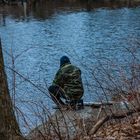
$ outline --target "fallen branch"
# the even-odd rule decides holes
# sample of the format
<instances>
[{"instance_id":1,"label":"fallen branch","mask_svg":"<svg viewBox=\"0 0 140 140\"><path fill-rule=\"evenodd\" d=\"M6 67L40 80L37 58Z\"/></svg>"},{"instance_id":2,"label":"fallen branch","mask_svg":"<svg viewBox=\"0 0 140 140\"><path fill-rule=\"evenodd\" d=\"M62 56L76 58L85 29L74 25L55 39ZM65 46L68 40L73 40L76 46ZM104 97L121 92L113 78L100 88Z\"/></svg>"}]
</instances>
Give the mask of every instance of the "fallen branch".
<instances>
[{"instance_id":1,"label":"fallen branch","mask_svg":"<svg viewBox=\"0 0 140 140\"><path fill-rule=\"evenodd\" d=\"M98 102L84 102L84 106L89 106L95 108L100 108L102 106L110 106L116 103L117 102L113 102L112 101L108 102L102 102L104 103Z\"/></svg>"},{"instance_id":2,"label":"fallen branch","mask_svg":"<svg viewBox=\"0 0 140 140\"><path fill-rule=\"evenodd\" d=\"M138 108L134 110L131 110L127 112L120 114L116 114L108 115L104 117L101 118L94 126L90 131L89 134L91 135L95 134L104 123L112 119L121 119L133 114L134 113L140 112L140 108Z\"/></svg>"}]
</instances>

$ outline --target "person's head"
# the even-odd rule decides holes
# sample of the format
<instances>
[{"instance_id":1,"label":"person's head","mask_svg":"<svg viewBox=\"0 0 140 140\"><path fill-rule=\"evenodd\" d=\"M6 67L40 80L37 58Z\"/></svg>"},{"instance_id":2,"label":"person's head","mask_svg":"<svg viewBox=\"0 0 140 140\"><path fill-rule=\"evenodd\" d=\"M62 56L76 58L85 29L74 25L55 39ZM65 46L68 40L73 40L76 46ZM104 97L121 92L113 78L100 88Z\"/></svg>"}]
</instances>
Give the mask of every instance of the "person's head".
<instances>
[{"instance_id":1,"label":"person's head","mask_svg":"<svg viewBox=\"0 0 140 140\"><path fill-rule=\"evenodd\" d=\"M69 58L66 56L62 56L60 59L60 67L66 64L70 64L71 63Z\"/></svg>"}]
</instances>

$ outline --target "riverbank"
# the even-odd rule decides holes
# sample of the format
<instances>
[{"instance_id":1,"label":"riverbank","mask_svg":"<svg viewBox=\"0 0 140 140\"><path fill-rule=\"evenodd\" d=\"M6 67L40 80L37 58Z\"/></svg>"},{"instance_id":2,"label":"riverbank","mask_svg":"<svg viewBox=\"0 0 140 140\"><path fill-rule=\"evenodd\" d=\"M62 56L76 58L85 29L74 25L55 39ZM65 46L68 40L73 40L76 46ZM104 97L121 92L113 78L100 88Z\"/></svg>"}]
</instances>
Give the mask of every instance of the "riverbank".
<instances>
[{"instance_id":1,"label":"riverbank","mask_svg":"<svg viewBox=\"0 0 140 140\"><path fill-rule=\"evenodd\" d=\"M90 107L85 107L84 109L75 111L71 110L66 111L62 110L58 110L51 116L50 116L48 121L35 128L35 129L31 131L27 138L27 139L32 140L44 140L42 139L51 140L103 140L132 140L139 139L140 137L140 115L139 110L132 113L133 112L129 110L123 110L120 108L114 108L114 106L104 106L103 108L99 107L100 108ZM104 119L107 115L110 116L108 119ZM111 120L112 113L114 116Z\"/></svg>"},{"instance_id":2,"label":"riverbank","mask_svg":"<svg viewBox=\"0 0 140 140\"><path fill-rule=\"evenodd\" d=\"M126 7L124 6L128 7L139 6L140 4L140 0L98 0L100 1L96 0L85 0L87 1L83 0L66 0L60 1L62 0L56 1L52 1L46 0L48 1L43 0L37 1L37 0L21 1L23 0L19 1L13 0L15 1L9 0L1 0L0 3L2 5L9 5L13 6L16 5L20 6L18 5L23 5L23 3L27 3L28 7L32 7L32 6L34 7L43 5L45 6L46 4L46 7L48 3L52 3L53 5L63 3L63 5L71 4L68 6L72 7L71 6L77 5L77 3L81 5L85 5L86 3L87 8L92 8L90 9L94 8L107 7ZM56 7L57 9L57 6Z\"/></svg>"},{"instance_id":3,"label":"riverbank","mask_svg":"<svg viewBox=\"0 0 140 140\"><path fill-rule=\"evenodd\" d=\"M99 138L103 140L132 140L139 140L140 138L140 113L136 113L131 116L124 119L118 120L114 120L117 122L113 122L111 121L107 123L108 124L102 126L102 127L94 136L90 137L88 137L85 139L83 140L87 140L91 139L94 140L96 138L96 140L97 140L97 138Z\"/></svg>"}]
</instances>

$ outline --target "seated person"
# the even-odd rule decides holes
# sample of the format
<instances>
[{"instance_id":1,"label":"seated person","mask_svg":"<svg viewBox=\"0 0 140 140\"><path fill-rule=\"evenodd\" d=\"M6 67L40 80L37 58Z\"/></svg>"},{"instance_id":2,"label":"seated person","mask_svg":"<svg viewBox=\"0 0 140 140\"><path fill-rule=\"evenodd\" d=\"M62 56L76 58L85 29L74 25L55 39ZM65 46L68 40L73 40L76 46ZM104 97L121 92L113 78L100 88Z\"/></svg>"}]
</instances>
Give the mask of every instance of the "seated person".
<instances>
[{"instance_id":1,"label":"seated person","mask_svg":"<svg viewBox=\"0 0 140 140\"><path fill-rule=\"evenodd\" d=\"M72 101L73 100L80 100L83 95L84 91L81 76L81 70L77 67L71 64L71 63L68 57L66 56L62 56L60 60L60 68L57 72L53 81L53 83L49 88L49 92L51 96L53 101L55 102L58 107L62 107L66 103L62 101L62 98L66 100Z\"/></svg>"}]
</instances>

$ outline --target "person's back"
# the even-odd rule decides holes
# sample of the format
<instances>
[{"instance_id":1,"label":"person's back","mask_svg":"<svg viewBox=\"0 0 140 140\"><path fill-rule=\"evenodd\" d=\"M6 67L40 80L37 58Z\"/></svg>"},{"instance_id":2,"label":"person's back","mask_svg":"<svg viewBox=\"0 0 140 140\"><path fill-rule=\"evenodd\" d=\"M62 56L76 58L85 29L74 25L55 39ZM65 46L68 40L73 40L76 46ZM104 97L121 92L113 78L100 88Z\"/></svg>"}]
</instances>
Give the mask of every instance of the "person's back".
<instances>
[{"instance_id":1,"label":"person's back","mask_svg":"<svg viewBox=\"0 0 140 140\"><path fill-rule=\"evenodd\" d=\"M57 72L53 81L53 82L52 86L49 87L49 91L51 92L52 99L54 100L56 104L63 104L64 106L64 102L59 98L62 98L70 100L79 100L83 95L84 91L82 81L81 74L81 70L77 67L71 64L71 63L68 57L66 56L62 56L60 60L60 68Z\"/></svg>"},{"instance_id":2,"label":"person's back","mask_svg":"<svg viewBox=\"0 0 140 140\"><path fill-rule=\"evenodd\" d=\"M61 69L61 73L62 71L61 76L63 77L62 80L64 80L60 82L60 86L59 84L59 81L58 84L62 89L64 89L65 93L66 96L70 99L80 99L83 95L83 86L81 76L81 70L77 67L71 64L68 64L64 65Z\"/></svg>"}]
</instances>

